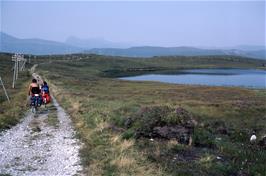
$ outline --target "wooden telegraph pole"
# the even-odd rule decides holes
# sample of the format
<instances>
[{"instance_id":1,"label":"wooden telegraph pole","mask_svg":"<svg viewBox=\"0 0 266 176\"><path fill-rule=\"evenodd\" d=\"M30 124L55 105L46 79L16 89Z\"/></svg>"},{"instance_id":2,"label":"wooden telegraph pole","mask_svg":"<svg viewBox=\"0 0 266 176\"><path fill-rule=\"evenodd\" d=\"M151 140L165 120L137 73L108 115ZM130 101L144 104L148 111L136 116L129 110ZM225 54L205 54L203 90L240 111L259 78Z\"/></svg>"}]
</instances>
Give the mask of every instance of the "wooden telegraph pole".
<instances>
[{"instance_id":1,"label":"wooden telegraph pole","mask_svg":"<svg viewBox=\"0 0 266 176\"><path fill-rule=\"evenodd\" d=\"M16 62L16 81L18 78L19 64L18 57L17 55Z\"/></svg>"},{"instance_id":2,"label":"wooden telegraph pole","mask_svg":"<svg viewBox=\"0 0 266 176\"><path fill-rule=\"evenodd\" d=\"M26 62L26 58L25 60L23 55L16 54L12 56L12 61L14 61L15 65L14 63L13 76L12 88L15 88L15 80L19 79L18 78L18 75L19 71L23 71L25 67Z\"/></svg>"},{"instance_id":3,"label":"wooden telegraph pole","mask_svg":"<svg viewBox=\"0 0 266 176\"><path fill-rule=\"evenodd\" d=\"M15 88L15 81L16 77L17 65L17 60L16 55L13 55L12 57L12 61L14 61L13 74L12 88Z\"/></svg>"}]
</instances>

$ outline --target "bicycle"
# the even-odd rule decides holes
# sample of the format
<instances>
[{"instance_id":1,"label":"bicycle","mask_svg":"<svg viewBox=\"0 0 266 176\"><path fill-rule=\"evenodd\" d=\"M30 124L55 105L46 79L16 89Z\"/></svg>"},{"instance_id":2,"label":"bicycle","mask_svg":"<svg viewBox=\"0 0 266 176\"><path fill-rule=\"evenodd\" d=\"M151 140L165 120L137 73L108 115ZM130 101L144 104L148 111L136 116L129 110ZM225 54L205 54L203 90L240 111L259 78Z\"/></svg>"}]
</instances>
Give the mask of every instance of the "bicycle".
<instances>
[{"instance_id":1,"label":"bicycle","mask_svg":"<svg viewBox=\"0 0 266 176\"><path fill-rule=\"evenodd\" d=\"M34 94L31 98L31 102L30 106L31 104L31 109L32 113L36 114L38 110L38 107L42 106L41 105L40 100L41 102L41 98L39 94Z\"/></svg>"}]
</instances>

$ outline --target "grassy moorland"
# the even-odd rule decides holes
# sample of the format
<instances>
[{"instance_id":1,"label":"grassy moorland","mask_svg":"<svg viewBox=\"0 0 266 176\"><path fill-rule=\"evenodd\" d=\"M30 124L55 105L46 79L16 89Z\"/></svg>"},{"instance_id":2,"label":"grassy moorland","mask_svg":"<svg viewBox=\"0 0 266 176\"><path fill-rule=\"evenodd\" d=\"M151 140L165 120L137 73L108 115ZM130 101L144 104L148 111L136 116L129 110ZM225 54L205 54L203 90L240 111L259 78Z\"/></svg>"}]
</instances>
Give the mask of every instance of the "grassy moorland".
<instances>
[{"instance_id":1,"label":"grassy moorland","mask_svg":"<svg viewBox=\"0 0 266 176\"><path fill-rule=\"evenodd\" d=\"M8 128L17 123L23 117L26 110L27 90L30 79L30 75L28 71L19 72L19 77L15 85L15 89L12 88L12 79L13 73L12 68L14 63L12 63L11 58L12 54L6 54L2 53L1 55L0 53L0 75L2 78L5 86L10 97L10 103L7 102L4 92L2 88L2 85L0 85L0 131L4 129Z\"/></svg>"},{"instance_id":2,"label":"grassy moorland","mask_svg":"<svg viewBox=\"0 0 266 176\"><path fill-rule=\"evenodd\" d=\"M59 55L55 56L44 56L38 58L38 62L42 62L42 61L54 64L54 69L66 70L66 74L68 70L73 68L75 71L80 73L80 76L88 77L87 72L90 76L107 77L114 77L134 75L150 72L167 72L176 71L177 69L210 68L253 68L266 69L264 60L249 59L241 57L233 56L201 56L187 57L183 56L171 57L164 57L142 58L132 58L120 57L104 56L96 55L77 54L73 55L67 55L63 57ZM64 65L59 64L64 62Z\"/></svg>"},{"instance_id":3,"label":"grassy moorland","mask_svg":"<svg viewBox=\"0 0 266 176\"><path fill-rule=\"evenodd\" d=\"M171 57L147 59L136 59L90 55L69 55L64 56L41 57L37 60L39 64L37 71L47 79L55 96L64 108L70 113L79 136L85 144L81 152L83 163L86 168L85 172L90 175L266 175L266 151L261 141L250 145L249 138L254 129L260 141L266 133L266 90L253 90L238 88L175 85L151 82L135 82L118 80L113 77L131 75L149 72L158 72L187 68L261 68L264 61L227 56L207 57Z\"/></svg>"}]
</instances>

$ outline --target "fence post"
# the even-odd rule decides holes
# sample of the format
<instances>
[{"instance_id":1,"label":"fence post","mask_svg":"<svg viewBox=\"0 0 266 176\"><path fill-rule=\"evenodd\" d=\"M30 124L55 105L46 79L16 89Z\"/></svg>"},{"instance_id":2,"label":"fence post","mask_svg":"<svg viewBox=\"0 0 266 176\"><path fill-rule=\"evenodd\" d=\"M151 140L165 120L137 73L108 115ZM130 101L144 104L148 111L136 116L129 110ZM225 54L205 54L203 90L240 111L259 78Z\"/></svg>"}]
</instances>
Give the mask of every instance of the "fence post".
<instances>
[{"instance_id":1,"label":"fence post","mask_svg":"<svg viewBox=\"0 0 266 176\"><path fill-rule=\"evenodd\" d=\"M10 104L10 100L6 90L3 82L1 76L0 78L0 82L2 86L5 93L7 99Z\"/></svg>"}]
</instances>

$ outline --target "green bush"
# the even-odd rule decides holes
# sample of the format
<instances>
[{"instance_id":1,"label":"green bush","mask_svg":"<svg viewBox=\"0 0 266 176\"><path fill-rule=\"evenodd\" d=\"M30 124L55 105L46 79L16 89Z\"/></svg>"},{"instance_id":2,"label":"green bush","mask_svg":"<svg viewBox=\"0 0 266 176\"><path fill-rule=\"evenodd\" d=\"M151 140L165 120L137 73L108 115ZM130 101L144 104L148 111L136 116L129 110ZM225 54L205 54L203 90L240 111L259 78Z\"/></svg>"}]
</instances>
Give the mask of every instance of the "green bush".
<instances>
[{"instance_id":1,"label":"green bush","mask_svg":"<svg viewBox=\"0 0 266 176\"><path fill-rule=\"evenodd\" d=\"M194 129L193 138L193 142L196 147L203 147L214 148L216 147L215 142L215 138L211 132L204 128L196 128Z\"/></svg>"},{"instance_id":2,"label":"green bush","mask_svg":"<svg viewBox=\"0 0 266 176\"><path fill-rule=\"evenodd\" d=\"M129 139L133 137L134 137L135 133L134 130L130 129L129 129L123 133L122 136L123 139Z\"/></svg>"}]
</instances>

